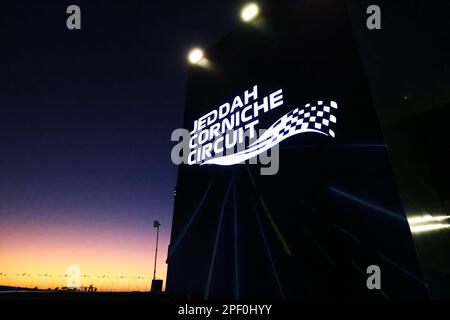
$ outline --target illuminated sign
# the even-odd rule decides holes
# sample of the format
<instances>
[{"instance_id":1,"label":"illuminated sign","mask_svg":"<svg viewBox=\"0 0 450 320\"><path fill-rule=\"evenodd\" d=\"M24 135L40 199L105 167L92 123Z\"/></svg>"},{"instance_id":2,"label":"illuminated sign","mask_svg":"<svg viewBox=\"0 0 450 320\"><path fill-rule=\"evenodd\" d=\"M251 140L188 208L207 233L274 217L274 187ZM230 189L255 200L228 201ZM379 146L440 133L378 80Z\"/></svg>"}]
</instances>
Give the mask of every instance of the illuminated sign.
<instances>
[{"instance_id":1,"label":"illuminated sign","mask_svg":"<svg viewBox=\"0 0 450 320\"><path fill-rule=\"evenodd\" d=\"M244 92L243 96L236 96L231 103L225 103L194 121L193 129L190 133L188 164L212 164L228 166L240 163L253 158L270 149L289 137L302 133L315 133L335 138L334 126L337 120L335 113L339 105L334 101L319 101L307 104L302 108L295 108L281 117L267 129L256 130L260 117L273 110L284 106L282 88L262 98L258 97L258 88L256 84L252 89ZM251 142L246 144L246 138Z\"/></svg>"}]
</instances>

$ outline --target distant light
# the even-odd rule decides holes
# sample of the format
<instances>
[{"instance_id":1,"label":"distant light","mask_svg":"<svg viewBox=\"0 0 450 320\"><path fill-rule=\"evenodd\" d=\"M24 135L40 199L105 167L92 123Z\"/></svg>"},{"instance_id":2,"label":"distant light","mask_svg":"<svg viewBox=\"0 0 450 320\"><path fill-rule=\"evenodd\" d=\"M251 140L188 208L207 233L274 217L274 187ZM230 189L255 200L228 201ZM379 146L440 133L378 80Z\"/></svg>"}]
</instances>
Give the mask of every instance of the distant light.
<instances>
[{"instance_id":1,"label":"distant light","mask_svg":"<svg viewBox=\"0 0 450 320\"><path fill-rule=\"evenodd\" d=\"M421 225L411 226L411 231L416 234L421 233L439 230L445 229L449 229L450 228L450 224L432 223L434 224L427 224Z\"/></svg>"},{"instance_id":2,"label":"distant light","mask_svg":"<svg viewBox=\"0 0 450 320\"><path fill-rule=\"evenodd\" d=\"M204 57L204 53L202 49L199 48L195 48L191 50L188 55L188 60L190 64L199 64L200 62Z\"/></svg>"},{"instance_id":3,"label":"distant light","mask_svg":"<svg viewBox=\"0 0 450 320\"><path fill-rule=\"evenodd\" d=\"M248 23L252 21L259 15L260 11L258 4L254 3L249 3L242 8L241 11L240 15L243 22Z\"/></svg>"},{"instance_id":4,"label":"distant light","mask_svg":"<svg viewBox=\"0 0 450 320\"><path fill-rule=\"evenodd\" d=\"M425 215L410 217L408 219L412 233L416 234L446 229L450 229L450 224L440 223L441 221L448 220L450 216L444 215L433 216L429 214L425 214Z\"/></svg>"},{"instance_id":5,"label":"distant light","mask_svg":"<svg viewBox=\"0 0 450 320\"><path fill-rule=\"evenodd\" d=\"M425 214L427 215L417 216L416 216L408 218L408 222L413 225L414 225L431 222L438 222L450 219L450 216L446 215L433 216L429 214Z\"/></svg>"}]
</instances>

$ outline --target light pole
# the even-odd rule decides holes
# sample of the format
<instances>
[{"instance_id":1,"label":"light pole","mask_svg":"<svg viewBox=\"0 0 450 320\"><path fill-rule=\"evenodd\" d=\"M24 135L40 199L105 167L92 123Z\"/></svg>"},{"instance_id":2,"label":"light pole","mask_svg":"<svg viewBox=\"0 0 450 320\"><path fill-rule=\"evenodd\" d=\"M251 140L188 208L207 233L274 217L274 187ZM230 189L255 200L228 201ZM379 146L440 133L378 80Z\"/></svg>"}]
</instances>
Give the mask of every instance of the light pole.
<instances>
[{"instance_id":1,"label":"light pole","mask_svg":"<svg viewBox=\"0 0 450 320\"><path fill-rule=\"evenodd\" d=\"M162 290L162 280L157 280L156 277L156 272L157 256L158 248L159 232L160 222L157 220L155 220L152 227L157 228L156 245L155 253L154 268L152 283L151 288L151 292L161 292Z\"/></svg>"},{"instance_id":2,"label":"light pole","mask_svg":"<svg viewBox=\"0 0 450 320\"><path fill-rule=\"evenodd\" d=\"M156 268L157 258L158 246L159 234L159 230L160 224L158 220L155 220L153 224L153 227L157 228L156 245L155 256L154 265L153 280L156 280Z\"/></svg>"}]
</instances>

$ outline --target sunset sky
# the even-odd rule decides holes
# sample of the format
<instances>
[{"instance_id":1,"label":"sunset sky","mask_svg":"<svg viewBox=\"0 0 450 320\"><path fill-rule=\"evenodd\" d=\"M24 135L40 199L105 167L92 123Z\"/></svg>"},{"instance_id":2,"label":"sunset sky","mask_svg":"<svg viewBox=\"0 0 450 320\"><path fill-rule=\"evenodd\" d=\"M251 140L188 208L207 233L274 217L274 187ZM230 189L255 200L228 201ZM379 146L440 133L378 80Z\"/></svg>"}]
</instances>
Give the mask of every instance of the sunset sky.
<instances>
[{"instance_id":1,"label":"sunset sky","mask_svg":"<svg viewBox=\"0 0 450 320\"><path fill-rule=\"evenodd\" d=\"M65 285L64 275L69 264L81 267L83 285L94 284L100 290L149 290L153 269L155 238L154 219L161 221L161 227L157 277L165 279L167 250L170 234L174 190L177 168L170 162L170 133L180 126L183 113L187 70L186 54L193 45L208 47L233 28L241 1L160 2L138 1L78 1L82 14L82 30L69 32L66 27L66 7L73 3L66 1L21 1L2 2L0 35L5 49L0 51L0 60L5 68L0 78L0 285L47 288Z\"/></svg>"},{"instance_id":2,"label":"sunset sky","mask_svg":"<svg viewBox=\"0 0 450 320\"><path fill-rule=\"evenodd\" d=\"M151 222L140 225L138 220L132 218L128 221L120 221L114 218L104 222L81 222L77 219L44 216L36 218L24 215L17 214L13 217L2 215L0 225L2 231L0 256L2 277L2 284L44 288L66 286L66 280L65 276L68 265L79 265L81 272L82 286L93 284L100 290L146 290L150 288L153 266L155 235ZM157 266L157 278L165 278L166 270L165 260L168 242L168 232L169 226L163 226L160 241L160 253Z\"/></svg>"}]
</instances>

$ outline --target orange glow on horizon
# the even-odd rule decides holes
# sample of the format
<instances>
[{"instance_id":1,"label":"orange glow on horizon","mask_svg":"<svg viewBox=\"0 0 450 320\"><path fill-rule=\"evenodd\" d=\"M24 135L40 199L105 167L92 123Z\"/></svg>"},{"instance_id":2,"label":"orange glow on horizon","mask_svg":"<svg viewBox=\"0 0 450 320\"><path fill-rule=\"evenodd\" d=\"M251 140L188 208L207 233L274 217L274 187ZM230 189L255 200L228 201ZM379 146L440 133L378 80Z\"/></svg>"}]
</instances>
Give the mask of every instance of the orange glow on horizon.
<instances>
[{"instance_id":1,"label":"orange glow on horizon","mask_svg":"<svg viewBox=\"0 0 450 320\"><path fill-rule=\"evenodd\" d=\"M153 271L156 230L152 226L151 220L148 225L148 232L136 231L129 225L123 224L111 226L72 224L68 227L62 227L56 224L50 225L41 221L32 221L26 222L22 219L17 219L13 221L0 218L0 285L44 289L52 289L65 287L67 282L67 266L72 265L79 265L81 272L81 285L85 287L92 285L99 291L149 291L153 275ZM164 279L164 288L167 268L166 261L169 238L166 225L160 229L156 279Z\"/></svg>"}]
</instances>

